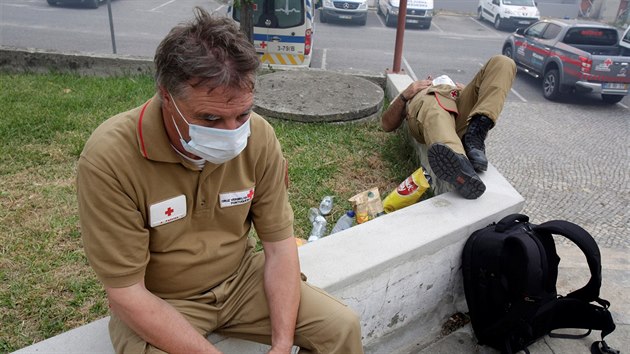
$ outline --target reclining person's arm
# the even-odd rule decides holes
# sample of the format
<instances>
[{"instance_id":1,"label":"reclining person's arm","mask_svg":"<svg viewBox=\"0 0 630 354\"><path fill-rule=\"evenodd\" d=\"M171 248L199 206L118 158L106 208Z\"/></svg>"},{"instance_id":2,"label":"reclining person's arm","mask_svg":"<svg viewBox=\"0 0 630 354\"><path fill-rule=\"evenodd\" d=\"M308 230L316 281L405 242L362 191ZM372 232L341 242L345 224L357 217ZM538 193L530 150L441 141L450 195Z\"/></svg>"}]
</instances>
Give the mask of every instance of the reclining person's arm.
<instances>
[{"instance_id":1,"label":"reclining person's arm","mask_svg":"<svg viewBox=\"0 0 630 354\"><path fill-rule=\"evenodd\" d=\"M403 120L406 116L406 103L412 99L419 92L431 86L430 75L428 79L415 81L411 84L392 101L389 107L383 114L381 120L381 126L384 131L389 132L395 130L401 125Z\"/></svg>"}]
</instances>

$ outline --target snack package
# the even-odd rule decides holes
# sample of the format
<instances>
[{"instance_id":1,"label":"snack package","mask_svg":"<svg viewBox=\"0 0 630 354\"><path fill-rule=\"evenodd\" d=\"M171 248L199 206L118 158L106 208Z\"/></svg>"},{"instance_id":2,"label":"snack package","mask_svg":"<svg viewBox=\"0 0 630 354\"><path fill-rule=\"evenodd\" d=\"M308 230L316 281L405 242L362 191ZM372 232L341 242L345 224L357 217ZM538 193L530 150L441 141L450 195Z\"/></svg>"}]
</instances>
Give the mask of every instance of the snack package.
<instances>
[{"instance_id":1,"label":"snack package","mask_svg":"<svg viewBox=\"0 0 630 354\"><path fill-rule=\"evenodd\" d=\"M406 179L393 191L383 200L383 207L386 213L390 213L394 211L408 206L418 202L426 190L430 188L430 184L426 176L425 170L421 167Z\"/></svg>"},{"instance_id":2,"label":"snack package","mask_svg":"<svg viewBox=\"0 0 630 354\"><path fill-rule=\"evenodd\" d=\"M354 209L357 225L373 219L385 213L384 212L378 189L375 187L351 197L349 201Z\"/></svg>"}]
</instances>

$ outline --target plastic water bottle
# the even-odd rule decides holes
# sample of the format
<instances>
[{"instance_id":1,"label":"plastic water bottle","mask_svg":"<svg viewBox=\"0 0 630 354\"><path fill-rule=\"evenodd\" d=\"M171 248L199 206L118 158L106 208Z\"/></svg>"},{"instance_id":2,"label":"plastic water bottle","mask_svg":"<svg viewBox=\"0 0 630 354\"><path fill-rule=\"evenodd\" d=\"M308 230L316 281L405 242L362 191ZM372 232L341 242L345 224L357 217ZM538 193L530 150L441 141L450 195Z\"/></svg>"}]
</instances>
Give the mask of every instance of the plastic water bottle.
<instances>
[{"instance_id":1,"label":"plastic water bottle","mask_svg":"<svg viewBox=\"0 0 630 354\"><path fill-rule=\"evenodd\" d=\"M350 210L340 217L334 226L331 232L331 234L347 229L353 226L355 219L355 214L353 210Z\"/></svg>"},{"instance_id":2,"label":"plastic water bottle","mask_svg":"<svg viewBox=\"0 0 630 354\"><path fill-rule=\"evenodd\" d=\"M325 196L322 200L319 207L319 212L320 210L321 215L327 215L331 212L333 205L333 197L331 196Z\"/></svg>"},{"instance_id":3,"label":"plastic water bottle","mask_svg":"<svg viewBox=\"0 0 630 354\"><path fill-rule=\"evenodd\" d=\"M314 223L317 216L321 215L321 214L318 208L313 207L309 209L308 214L308 218L311 223Z\"/></svg>"},{"instance_id":4,"label":"plastic water bottle","mask_svg":"<svg viewBox=\"0 0 630 354\"><path fill-rule=\"evenodd\" d=\"M326 220L323 216L319 215L317 215L313 223L313 227L311 231L310 235L308 239L308 242L312 242L320 239L321 238L325 236L326 232L326 228L327 224Z\"/></svg>"}]
</instances>

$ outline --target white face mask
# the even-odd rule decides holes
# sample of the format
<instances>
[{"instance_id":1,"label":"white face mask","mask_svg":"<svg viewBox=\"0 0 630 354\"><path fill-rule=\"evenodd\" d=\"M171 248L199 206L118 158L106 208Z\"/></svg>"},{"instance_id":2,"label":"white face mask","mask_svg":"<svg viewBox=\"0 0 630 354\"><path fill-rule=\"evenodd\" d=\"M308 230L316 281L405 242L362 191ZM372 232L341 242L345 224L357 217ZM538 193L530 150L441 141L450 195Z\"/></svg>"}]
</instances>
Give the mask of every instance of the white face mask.
<instances>
[{"instance_id":1,"label":"white face mask","mask_svg":"<svg viewBox=\"0 0 630 354\"><path fill-rule=\"evenodd\" d=\"M209 162L216 164L222 164L236 157L247 147L248 138L251 134L249 117L239 128L233 130L212 128L189 123L180 111L173 98L169 93L177 112L188 126L189 130L190 141L186 142L183 138L172 115L171 117L179 136L183 148L188 152L204 159Z\"/></svg>"}]
</instances>

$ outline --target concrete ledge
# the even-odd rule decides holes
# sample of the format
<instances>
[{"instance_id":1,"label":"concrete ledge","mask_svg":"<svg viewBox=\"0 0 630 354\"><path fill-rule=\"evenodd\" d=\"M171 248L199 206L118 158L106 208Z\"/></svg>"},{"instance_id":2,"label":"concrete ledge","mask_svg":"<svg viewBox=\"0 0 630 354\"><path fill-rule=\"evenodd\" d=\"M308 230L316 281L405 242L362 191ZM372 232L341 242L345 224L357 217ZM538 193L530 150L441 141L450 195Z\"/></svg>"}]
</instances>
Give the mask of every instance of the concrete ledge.
<instances>
[{"instance_id":1,"label":"concrete ledge","mask_svg":"<svg viewBox=\"0 0 630 354\"><path fill-rule=\"evenodd\" d=\"M23 72L46 73L51 72L72 73L89 76L114 76L148 74L152 74L154 70L152 58L148 58L114 55L75 53L64 53L46 50L0 46L0 71L19 73Z\"/></svg>"}]
</instances>

